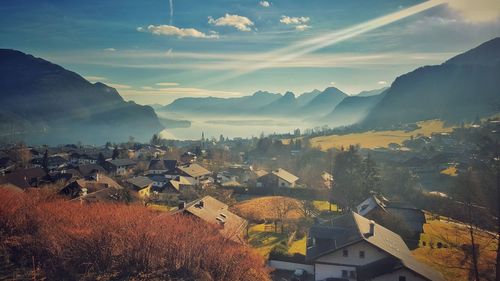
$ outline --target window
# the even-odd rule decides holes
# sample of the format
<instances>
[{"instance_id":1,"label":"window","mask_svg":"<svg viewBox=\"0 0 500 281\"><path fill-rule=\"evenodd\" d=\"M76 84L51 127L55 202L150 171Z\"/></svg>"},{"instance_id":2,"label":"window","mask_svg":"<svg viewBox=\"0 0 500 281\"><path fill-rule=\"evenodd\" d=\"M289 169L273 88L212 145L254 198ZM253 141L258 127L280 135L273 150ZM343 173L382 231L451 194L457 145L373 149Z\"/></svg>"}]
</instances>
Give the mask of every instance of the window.
<instances>
[{"instance_id":1,"label":"window","mask_svg":"<svg viewBox=\"0 0 500 281\"><path fill-rule=\"evenodd\" d=\"M399 276L399 281L406 281L406 277L404 276Z\"/></svg>"},{"instance_id":2,"label":"window","mask_svg":"<svg viewBox=\"0 0 500 281\"><path fill-rule=\"evenodd\" d=\"M349 278L351 279L355 279L356 277L356 272L354 271L350 271L349 274Z\"/></svg>"},{"instance_id":3,"label":"window","mask_svg":"<svg viewBox=\"0 0 500 281\"><path fill-rule=\"evenodd\" d=\"M365 258L365 251L360 251L359 254L359 258Z\"/></svg>"},{"instance_id":4,"label":"window","mask_svg":"<svg viewBox=\"0 0 500 281\"><path fill-rule=\"evenodd\" d=\"M348 250L346 249L344 249L342 253L343 257L348 257Z\"/></svg>"},{"instance_id":5,"label":"window","mask_svg":"<svg viewBox=\"0 0 500 281\"><path fill-rule=\"evenodd\" d=\"M346 270L342 270L342 277L347 278L348 276L348 271Z\"/></svg>"}]
</instances>

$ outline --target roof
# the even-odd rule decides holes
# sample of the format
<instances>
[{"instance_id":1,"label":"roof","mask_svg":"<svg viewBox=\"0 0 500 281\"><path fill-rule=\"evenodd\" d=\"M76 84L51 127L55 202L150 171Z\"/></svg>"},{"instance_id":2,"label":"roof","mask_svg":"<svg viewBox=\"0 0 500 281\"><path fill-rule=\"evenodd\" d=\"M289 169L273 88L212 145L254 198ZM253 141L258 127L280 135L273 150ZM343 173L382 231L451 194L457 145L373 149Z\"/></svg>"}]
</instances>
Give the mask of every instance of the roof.
<instances>
[{"instance_id":1,"label":"roof","mask_svg":"<svg viewBox=\"0 0 500 281\"><path fill-rule=\"evenodd\" d=\"M131 178L127 180L127 182L141 189L146 187L153 183L154 182L150 179L146 177L142 176L138 176L138 177Z\"/></svg>"},{"instance_id":2,"label":"roof","mask_svg":"<svg viewBox=\"0 0 500 281\"><path fill-rule=\"evenodd\" d=\"M374 195L371 195L370 197L365 200L356 207L357 211L360 215L365 216L373 210L379 208L380 208L384 211L386 211L385 208L385 204Z\"/></svg>"},{"instance_id":3,"label":"roof","mask_svg":"<svg viewBox=\"0 0 500 281\"><path fill-rule=\"evenodd\" d=\"M228 205L225 204L210 196L206 196L201 199L196 200L191 202L183 209L178 210L173 213L185 212L197 217L208 223L220 226L220 233L226 238L238 241L239 236L247 225L247 221L228 210Z\"/></svg>"},{"instance_id":4,"label":"roof","mask_svg":"<svg viewBox=\"0 0 500 281\"><path fill-rule=\"evenodd\" d=\"M104 172L105 172L105 169L101 166L97 164L86 164L84 165L79 165L78 168L79 172L85 177L85 176L89 176L93 171Z\"/></svg>"},{"instance_id":5,"label":"roof","mask_svg":"<svg viewBox=\"0 0 500 281\"><path fill-rule=\"evenodd\" d=\"M16 186L20 188L27 188L31 187L32 181L37 180L43 178L47 175L43 169L39 167L34 168L21 169L5 175L0 178L0 183L9 183Z\"/></svg>"},{"instance_id":6,"label":"roof","mask_svg":"<svg viewBox=\"0 0 500 281\"><path fill-rule=\"evenodd\" d=\"M222 182L221 186L226 187L238 187L242 185L239 182L235 181L228 181L223 183Z\"/></svg>"},{"instance_id":7,"label":"roof","mask_svg":"<svg viewBox=\"0 0 500 281\"><path fill-rule=\"evenodd\" d=\"M267 175L268 173L267 171L263 170L255 170L254 173L258 176L256 177L261 177Z\"/></svg>"},{"instance_id":8,"label":"roof","mask_svg":"<svg viewBox=\"0 0 500 281\"><path fill-rule=\"evenodd\" d=\"M310 261L333 252L350 245L360 242L366 242L385 252L400 261L402 267L404 267L422 276L429 280L443 280L440 274L419 262L413 256L405 243L399 235L373 222L374 224L374 235L368 236L371 221L354 212L351 212L336 218L332 220L333 227L317 226L312 226L308 236L316 238L317 242L315 246L309 247L307 249L306 259Z\"/></svg>"},{"instance_id":9,"label":"roof","mask_svg":"<svg viewBox=\"0 0 500 281\"><path fill-rule=\"evenodd\" d=\"M296 182L299 178L298 177L283 169L279 168L278 170L271 172L275 175L285 181L292 183Z\"/></svg>"},{"instance_id":10,"label":"roof","mask_svg":"<svg viewBox=\"0 0 500 281\"><path fill-rule=\"evenodd\" d=\"M118 167L119 166L131 166L136 165L136 162L134 160L125 158L126 159L117 159L109 160L108 162L114 166Z\"/></svg>"},{"instance_id":11,"label":"roof","mask_svg":"<svg viewBox=\"0 0 500 281\"><path fill-rule=\"evenodd\" d=\"M195 177L194 178L202 176L209 175L211 172L202 166L198 164L188 164L190 165L181 166L177 168L183 173L191 177Z\"/></svg>"},{"instance_id":12,"label":"roof","mask_svg":"<svg viewBox=\"0 0 500 281\"><path fill-rule=\"evenodd\" d=\"M170 171L175 169L177 165L177 160L166 160L158 159L154 159L150 161L148 170L165 170Z\"/></svg>"}]
</instances>

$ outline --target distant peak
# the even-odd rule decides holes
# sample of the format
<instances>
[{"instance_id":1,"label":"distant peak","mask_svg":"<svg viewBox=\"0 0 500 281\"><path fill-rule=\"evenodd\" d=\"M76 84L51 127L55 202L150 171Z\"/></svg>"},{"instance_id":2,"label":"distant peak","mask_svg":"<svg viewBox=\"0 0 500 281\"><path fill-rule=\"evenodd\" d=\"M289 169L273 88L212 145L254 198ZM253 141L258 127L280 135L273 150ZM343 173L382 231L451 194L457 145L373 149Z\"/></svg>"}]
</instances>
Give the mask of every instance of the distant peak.
<instances>
[{"instance_id":1,"label":"distant peak","mask_svg":"<svg viewBox=\"0 0 500 281\"><path fill-rule=\"evenodd\" d=\"M287 91L284 95L285 98L295 98L295 94L293 92Z\"/></svg>"}]
</instances>

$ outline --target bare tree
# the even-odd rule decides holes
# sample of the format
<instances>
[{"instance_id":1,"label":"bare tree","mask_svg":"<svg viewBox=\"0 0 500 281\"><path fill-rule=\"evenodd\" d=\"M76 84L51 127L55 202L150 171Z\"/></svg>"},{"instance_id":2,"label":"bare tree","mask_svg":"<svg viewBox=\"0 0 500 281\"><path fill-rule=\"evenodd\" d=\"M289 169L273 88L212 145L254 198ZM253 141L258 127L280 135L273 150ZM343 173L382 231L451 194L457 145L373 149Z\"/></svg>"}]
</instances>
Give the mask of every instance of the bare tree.
<instances>
[{"instance_id":1,"label":"bare tree","mask_svg":"<svg viewBox=\"0 0 500 281\"><path fill-rule=\"evenodd\" d=\"M284 224L287 218L288 214L292 211L297 209L297 205L296 201L290 198L284 197L277 197L275 201L274 200L273 211L274 215L276 219L275 224L275 232L277 232L277 223L279 222L281 225L281 233L285 232L284 231Z\"/></svg>"}]
</instances>

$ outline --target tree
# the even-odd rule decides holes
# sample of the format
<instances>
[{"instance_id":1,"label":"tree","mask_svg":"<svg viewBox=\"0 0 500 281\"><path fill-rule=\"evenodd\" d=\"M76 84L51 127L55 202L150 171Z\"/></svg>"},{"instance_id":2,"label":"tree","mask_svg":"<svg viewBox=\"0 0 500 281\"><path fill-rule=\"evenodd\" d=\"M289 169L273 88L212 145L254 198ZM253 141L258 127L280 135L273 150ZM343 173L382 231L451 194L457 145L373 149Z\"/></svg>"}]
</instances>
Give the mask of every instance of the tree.
<instances>
[{"instance_id":1,"label":"tree","mask_svg":"<svg viewBox=\"0 0 500 281\"><path fill-rule=\"evenodd\" d=\"M318 212L317 208L314 205L313 201L309 200L300 200L298 205L297 203L297 208L302 214L305 218L310 218Z\"/></svg>"},{"instance_id":2,"label":"tree","mask_svg":"<svg viewBox=\"0 0 500 281\"><path fill-rule=\"evenodd\" d=\"M161 139L158 134L154 134L151 139L150 142L150 144L155 145L160 145L161 143Z\"/></svg>"},{"instance_id":3,"label":"tree","mask_svg":"<svg viewBox=\"0 0 500 281\"><path fill-rule=\"evenodd\" d=\"M297 209L297 205L295 200L290 198L284 197L276 197L276 199L273 205L273 209L274 215L276 219L275 226L275 231L277 231L277 223L279 222L281 225L281 233L284 233L284 225L287 218L287 215L292 211Z\"/></svg>"},{"instance_id":4,"label":"tree","mask_svg":"<svg viewBox=\"0 0 500 281\"><path fill-rule=\"evenodd\" d=\"M378 169L374 160L372 159L370 154L368 154L366 158L363 160L362 165L362 172L361 170L362 178L362 189L364 194L368 194L372 191L380 191L379 186L380 178Z\"/></svg>"},{"instance_id":5,"label":"tree","mask_svg":"<svg viewBox=\"0 0 500 281\"><path fill-rule=\"evenodd\" d=\"M357 147L351 145L348 150L342 151L335 157L334 177L335 181L335 185L332 190L333 198L337 198L339 202L349 208L353 208L366 197L362 189L361 174L362 161L359 155Z\"/></svg>"},{"instance_id":6,"label":"tree","mask_svg":"<svg viewBox=\"0 0 500 281\"><path fill-rule=\"evenodd\" d=\"M102 166L104 165L106 161L104 155L100 152L98 155L97 163Z\"/></svg>"},{"instance_id":7,"label":"tree","mask_svg":"<svg viewBox=\"0 0 500 281\"><path fill-rule=\"evenodd\" d=\"M49 170L48 168L49 160L48 154L48 150L46 149L43 156L42 161L42 167L47 174Z\"/></svg>"},{"instance_id":8,"label":"tree","mask_svg":"<svg viewBox=\"0 0 500 281\"><path fill-rule=\"evenodd\" d=\"M114 148L112 154L112 158L113 160L119 157L119 152L118 147L114 146L116 147Z\"/></svg>"}]
</instances>

